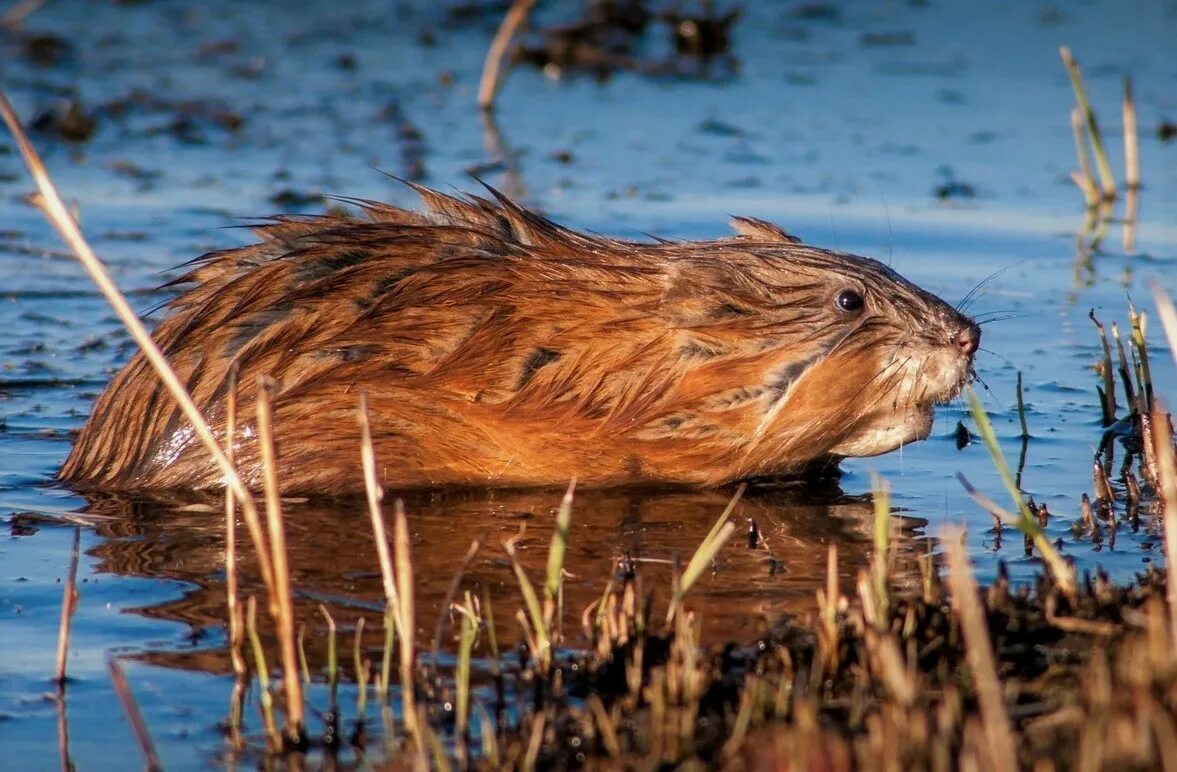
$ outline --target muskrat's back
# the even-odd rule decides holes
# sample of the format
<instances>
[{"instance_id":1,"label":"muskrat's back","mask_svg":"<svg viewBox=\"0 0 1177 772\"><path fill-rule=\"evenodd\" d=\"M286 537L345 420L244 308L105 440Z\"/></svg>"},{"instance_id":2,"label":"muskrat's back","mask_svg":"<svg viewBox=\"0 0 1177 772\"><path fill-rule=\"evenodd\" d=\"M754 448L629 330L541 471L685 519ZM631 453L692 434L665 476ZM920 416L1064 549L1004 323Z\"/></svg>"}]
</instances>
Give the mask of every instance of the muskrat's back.
<instances>
[{"instance_id":1,"label":"muskrat's back","mask_svg":"<svg viewBox=\"0 0 1177 772\"><path fill-rule=\"evenodd\" d=\"M382 482L387 486L564 484L572 475L591 485L661 482L713 484L752 475L790 473L826 458L877 453L928 434L931 405L954 395L968 376L978 335L976 325L875 261L808 247L766 222L737 219L738 237L702 242L633 243L572 232L504 199L456 198L419 188L427 208L423 214L363 201L364 217L277 218L256 229L261 243L208 255L176 283L190 283L153 335L221 439L233 368L237 376L235 454L247 483L260 486L262 464L254 435L257 376L274 377L273 418L283 490L342 494L363 489L356 412L360 394L366 394ZM112 489L220 487L221 475L141 355L135 355L100 398L59 476L75 484Z\"/></svg>"}]
</instances>

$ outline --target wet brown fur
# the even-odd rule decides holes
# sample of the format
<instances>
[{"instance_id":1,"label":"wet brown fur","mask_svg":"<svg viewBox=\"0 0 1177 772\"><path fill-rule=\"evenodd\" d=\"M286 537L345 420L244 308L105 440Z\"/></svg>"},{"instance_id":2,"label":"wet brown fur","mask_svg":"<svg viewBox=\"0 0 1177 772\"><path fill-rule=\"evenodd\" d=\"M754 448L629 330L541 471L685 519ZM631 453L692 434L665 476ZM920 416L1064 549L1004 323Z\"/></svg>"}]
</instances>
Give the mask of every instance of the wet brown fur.
<instances>
[{"instance_id":1,"label":"wet brown fur","mask_svg":"<svg viewBox=\"0 0 1177 772\"><path fill-rule=\"evenodd\" d=\"M153 334L214 429L223 434L231 365L238 374L236 456L248 484L260 486L260 458L254 437L256 377L277 379L272 410L284 491L347 493L363 489L356 412L359 394L367 394L380 473L387 486L564 484L574 474L591 486L653 481L713 485L753 475L792 473L827 456L868 417L894 411L900 398L894 375L894 349L944 346L965 318L874 260L808 247L773 224L746 218L734 220L739 236L700 242L636 243L573 232L502 198L451 197L421 187L424 213L360 201L363 217L276 218L256 229L260 243L204 256L177 282L190 284ZM59 477L80 486L113 489L211 488L221 486L219 473L141 355L136 355L99 399ZM833 298L846 286L861 291L868 307L856 317L837 310ZM972 358L951 375L963 383ZM939 402L951 394L924 394ZM792 384L784 410L778 403Z\"/></svg>"}]
</instances>

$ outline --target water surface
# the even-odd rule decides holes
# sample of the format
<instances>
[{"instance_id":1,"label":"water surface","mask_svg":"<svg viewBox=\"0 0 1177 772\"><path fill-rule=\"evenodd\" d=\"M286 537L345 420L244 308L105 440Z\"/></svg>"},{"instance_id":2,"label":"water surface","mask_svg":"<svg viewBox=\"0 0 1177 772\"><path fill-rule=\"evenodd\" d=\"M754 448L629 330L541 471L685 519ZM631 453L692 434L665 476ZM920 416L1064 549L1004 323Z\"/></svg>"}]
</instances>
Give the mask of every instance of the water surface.
<instances>
[{"instance_id":1,"label":"water surface","mask_svg":"<svg viewBox=\"0 0 1177 772\"><path fill-rule=\"evenodd\" d=\"M88 142L71 143L50 132L34 136L66 198L76 202L85 231L137 308L147 311L167 297L156 289L185 259L248 240L240 218L286 210L322 212L324 193L412 202L413 195L375 170L415 177L437 187L471 188L473 172L566 223L613 235L699 238L722 234L729 213L770 218L810 242L876 256L953 303L991 275L970 311L1010 318L985 326L979 368L987 407L1011 461L1021 451L1013 385L1023 372L1030 429L1022 485L1055 515L1047 529L1082 569L1104 568L1123 581L1161 557L1154 523L1123 524L1113 543L1076 541L1070 531L1101 434L1095 388L1099 344L1087 313L1124 324L1128 297L1149 310L1147 279L1176 285L1177 144L1156 138L1160 123L1177 115L1177 11L1170 2L831 4L819 15L797 3L746 3L732 43L739 70L696 80L620 73L604 82L519 68L506 83L491 135L473 105L481 59L499 13L454 16L448 3L311 2L292 13L286 4L216 2L197 5L49 3L22 30L57 35L70 53L51 67L35 63L17 34L1 38L3 82L19 111L32 119L75 98L98 122ZM220 756L219 721L229 696L222 618L223 528L214 501L88 499L50 484L94 398L132 352L112 314L25 196L31 188L9 141L0 141L0 465L0 515L10 534L0 548L0 742L26 769L56 766L57 708L48 698L61 591L74 531L60 516L82 510L108 517L82 531L81 597L70 655L69 746L81 769L138 763L106 674L106 656L124 654L132 684L168 768L197 768ZM1019 578L1036 570L1017 538L993 539L990 519L963 494L956 471L999 499L1003 491L982 446L955 447L955 428L968 411L955 403L941 409L930 440L877 459L851 461L836 488L752 490L735 513L743 530L754 520L763 540L732 539L693 596L710 638L748 638L761 619L810 610L829 544L839 544L845 587L869 555L871 471L893 484L902 563L909 568L945 525L963 525L980 578L992 577L1002 559ZM486 531L488 546L471 565L467 586L487 589L508 621L519 603L500 543L526 525L520 554L538 577L558 491L464 492L409 496L425 646L455 565L474 536ZM636 561L647 587L666 594L673 560L687 558L731 492L583 492L574 513L567 620L573 646L580 615L619 561ZM1076 163L1068 116L1074 100L1056 50L1068 43L1080 59L1120 175L1119 101L1124 74L1135 79L1145 188L1133 245L1114 224L1090 260L1076 260L1083 202L1067 175ZM379 614L380 584L363 509L357 504L306 502L289 507L290 537L300 613L314 626L313 606L328 603L345 623ZM1161 394L1177 395L1172 361L1154 333L1154 376ZM539 23L574 14L574 3L552 3ZM665 56L666 40L651 32L649 57ZM110 756L113 737L127 757Z\"/></svg>"}]
</instances>

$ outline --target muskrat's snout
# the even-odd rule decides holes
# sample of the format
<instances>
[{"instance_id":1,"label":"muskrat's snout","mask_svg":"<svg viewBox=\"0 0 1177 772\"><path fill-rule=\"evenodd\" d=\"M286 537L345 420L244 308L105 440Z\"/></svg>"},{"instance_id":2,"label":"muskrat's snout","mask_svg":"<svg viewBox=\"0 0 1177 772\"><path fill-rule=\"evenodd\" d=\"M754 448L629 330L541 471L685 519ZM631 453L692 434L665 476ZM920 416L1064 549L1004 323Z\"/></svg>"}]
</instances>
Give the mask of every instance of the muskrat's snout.
<instances>
[{"instance_id":1,"label":"muskrat's snout","mask_svg":"<svg viewBox=\"0 0 1177 772\"><path fill-rule=\"evenodd\" d=\"M954 343L965 356L971 359L977 350L979 346L981 335L980 327L974 322L970 320L966 320L965 326L957 332L953 339Z\"/></svg>"}]
</instances>

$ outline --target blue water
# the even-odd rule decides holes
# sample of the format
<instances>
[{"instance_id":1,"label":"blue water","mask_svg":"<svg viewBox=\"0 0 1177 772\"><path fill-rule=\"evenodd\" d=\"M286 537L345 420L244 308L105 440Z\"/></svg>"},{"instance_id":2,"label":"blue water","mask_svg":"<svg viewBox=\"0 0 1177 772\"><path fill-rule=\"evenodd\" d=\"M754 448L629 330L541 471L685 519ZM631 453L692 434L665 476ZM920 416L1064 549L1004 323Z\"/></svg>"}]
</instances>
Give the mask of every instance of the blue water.
<instances>
[{"instance_id":1,"label":"blue water","mask_svg":"<svg viewBox=\"0 0 1177 772\"><path fill-rule=\"evenodd\" d=\"M1168 2L837 4L832 21L799 18L796 3L745 3L732 48L741 63L736 77L703 82L620 74L605 82L517 69L504 87L496 120L518 175L503 173L473 107L479 69L497 14L462 25L447 23L446 4L377 2L235 3L220 0L201 5L48 3L24 27L69 40L73 55L57 67L39 67L22 58L16 37L0 38L2 84L22 116L33 117L72 92L99 115L97 133L84 145L33 135L65 197L76 204L86 233L136 307L146 310L166 297L155 290L184 259L247 240L239 219L280 209L271 198L285 190L412 201L412 194L374 170L407 173L403 132L388 116L390 104L419 131L428 184L471 188L470 170L566 223L618 236L706 237L722 233L729 213L770 218L812 243L874 255L953 303L991 274L972 310L1016 317L985 325L979 366L984 400L1011 464L1021 450L1014 395L1016 373L1023 372L1030 432L1022 486L1055 515L1047 529L1082 569L1104 568L1123 581L1161 557L1154 523L1120 527L1114 545L1076 541L1070 533L1100 434L1095 372L1100 343L1086 314L1126 325L1128 297L1150 312L1149 279L1177 290L1177 143L1157 139L1158 124L1177 117L1177 7ZM73 530L58 519L88 502L49 483L94 398L131 350L109 310L24 194L33 189L7 139L0 140L0 450L0 519L13 531L0 546L0 769L57 767L57 722L50 681L61 594ZM172 505L83 529L79 604L70 656L69 747L80 769L125 767L139 762L106 673L106 657L119 653L168 769L198 768L221 757L216 725L229 701L218 621L220 562L215 522ZM827 542L843 545L846 581L865 557L870 508L849 499L807 508L772 497L745 503L737 516L756 520L784 572L764 571L765 560L732 542L721 556L719 571L694 591L700 608L721 622L715 632L742 631L740 618L806 608L820 579ZM848 498L869 491L872 470L891 481L896 506L925 522L916 536L961 524L981 578L992 577L1001 558L1018 578L1037 570L1012 534L996 545L989 517L969 500L954 477L958 471L1001 502L1005 494L982 445L956 450L953 429L968 411L958 403L941 408L931 439L880 458L847 462L841 488ZM1119 107L1123 75L1134 78L1141 130L1142 203L1133 246L1124 247L1122 226L1114 223L1087 268L1077 263L1076 232L1083 224L1082 198L1067 176L1076 163L1068 115L1074 101L1057 50L1069 44L1081 62L1119 179L1123 177ZM585 496L569 556L573 592L593 598L616 557L638 545L652 560L687 554L722 507L724 497ZM537 569L556 496L494 496L410 507L428 632L455 559L478 529L507 534L528 518ZM307 550L299 590L371 616L379 584L371 554L320 524L344 520L343 514L306 509L292 548ZM1157 393L1177 399L1174 365L1154 324L1150 325ZM510 598L496 538L471 573ZM864 35L906 32L910 45L869 45ZM16 527L20 511L48 515L33 531ZM245 119L238 131L216 123L222 107ZM962 183L972 195L940 200L938 187ZM157 100L135 100L119 115L110 103L139 91ZM538 22L568 14L573 3L552 3ZM327 543L335 559L327 565L312 562ZM355 69L338 66L341 54L354 54Z\"/></svg>"}]
</instances>

